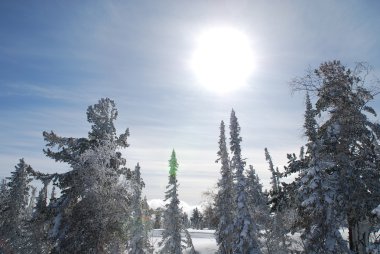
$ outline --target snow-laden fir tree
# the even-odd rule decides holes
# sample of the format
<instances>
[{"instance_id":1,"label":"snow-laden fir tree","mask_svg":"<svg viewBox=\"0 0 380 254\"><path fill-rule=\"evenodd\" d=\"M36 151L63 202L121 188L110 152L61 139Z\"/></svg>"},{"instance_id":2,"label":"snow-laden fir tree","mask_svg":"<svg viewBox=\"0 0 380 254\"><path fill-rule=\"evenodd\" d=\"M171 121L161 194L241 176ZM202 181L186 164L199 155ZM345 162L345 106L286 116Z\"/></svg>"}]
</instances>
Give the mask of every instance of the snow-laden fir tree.
<instances>
[{"instance_id":1,"label":"snow-laden fir tree","mask_svg":"<svg viewBox=\"0 0 380 254\"><path fill-rule=\"evenodd\" d=\"M339 230L342 223L342 216L336 203L338 192L338 174L333 168L335 165L332 157L326 152L326 148L323 144L323 137L317 137L317 133L316 128L317 124L314 117L314 111L307 93L306 99L305 128L305 132L308 138L307 151L309 166L301 172L300 179L301 186L298 192L299 198L301 202L301 208L304 215L301 219L307 221L301 236L304 242L305 249L309 253L349 253L346 241L345 242Z\"/></svg>"},{"instance_id":2,"label":"snow-laden fir tree","mask_svg":"<svg viewBox=\"0 0 380 254\"><path fill-rule=\"evenodd\" d=\"M131 207L132 205L132 223L131 223L129 251L128 253L135 254L154 253L145 230L143 220L142 201L141 197L142 191L144 184L141 178L140 168L139 164L137 164L133 173L132 178L132 185L133 191L132 202Z\"/></svg>"},{"instance_id":3,"label":"snow-laden fir tree","mask_svg":"<svg viewBox=\"0 0 380 254\"><path fill-rule=\"evenodd\" d=\"M203 218L202 214L197 207L194 209L193 210L190 219L191 223L191 227L195 229L202 229L203 227Z\"/></svg>"},{"instance_id":4,"label":"snow-laden fir tree","mask_svg":"<svg viewBox=\"0 0 380 254\"><path fill-rule=\"evenodd\" d=\"M317 97L316 106L316 113L320 122L320 127L317 132L318 139L322 148L319 154L323 158L328 158L333 165L329 166L329 175L336 174L337 180L336 184L337 192L334 202L339 209L335 212L344 216L349 229L349 240L350 250L359 253L365 253L368 245L369 225L368 219L371 210L375 208L380 202L380 194L379 147L380 125L372 121L369 115L376 116L376 112L367 104L373 99L373 95L365 86L365 78L368 74L368 67L359 63L353 71L347 69L338 61L324 62L313 73L309 73L305 78L297 79L293 82L297 88L315 92Z\"/></svg>"},{"instance_id":5,"label":"snow-laden fir tree","mask_svg":"<svg viewBox=\"0 0 380 254\"><path fill-rule=\"evenodd\" d=\"M8 204L7 199L8 201L9 192L6 180L7 179L3 178L0 183L0 229L3 227L3 223L5 222L5 218L4 214L7 209L8 211ZM0 231L0 236L2 235L1 232L2 234L1 229Z\"/></svg>"},{"instance_id":6,"label":"snow-laden fir tree","mask_svg":"<svg viewBox=\"0 0 380 254\"><path fill-rule=\"evenodd\" d=\"M129 192L125 185L121 184L126 178L128 169L124 168L126 161L121 155L119 150L127 147L128 129L118 137L114 125L118 113L113 101L107 98L101 100L95 105L88 107L87 114L88 121L92 126L87 138L70 138L60 137L52 132L43 134L49 148L44 152L47 156L60 162L68 163L72 169L66 173L58 175L57 185L61 190L61 196L53 203L54 207L51 207L54 212L53 225L51 236L56 242L52 253L104 253L109 251L122 252L124 246L127 241L127 233L125 225L129 216ZM57 151L50 150L55 147Z\"/></svg>"},{"instance_id":7,"label":"snow-laden fir tree","mask_svg":"<svg viewBox=\"0 0 380 254\"><path fill-rule=\"evenodd\" d=\"M178 189L178 182L176 176L179 164L178 164L175 151L173 149L169 163L169 182L166 188L167 190L165 193L165 201L170 201L165 206L165 210L163 216L163 220L162 224L163 228L162 239L159 243L160 248L160 253L167 254L181 254L186 247L190 247L193 253L195 253L194 249L192 245L191 239L187 231L183 225L182 214L183 214L182 210L179 206ZM184 231L187 237L183 241L181 238L181 232Z\"/></svg>"},{"instance_id":8,"label":"snow-laden fir tree","mask_svg":"<svg viewBox=\"0 0 380 254\"><path fill-rule=\"evenodd\" d=\"M8 194L4 197L5 199L3 202L4 207L1 208L0 221L0 238L3 249L4 249L10 252L20 253L21 249L25 242L26 233L25 230L25 223L27 219L28 211L27 207L29 199L30 183L32 180L27 171L32 168L29 165L25 163L24 159L20 159L19 163L15 167L15 171L11 172L11 177L7 178L7 190Z\"/></svg>"},{"instance_id":9,"label":"snow-laden fir tree","mask_svg":"<svg viewBox=\"0 0 380 254\"><path fill-rule=\"evenodd\" d=\"M240 136L240 127L234 111L232 109L230 121L230 148L232 155L231 168L235 170L236 174L236 206L237 208L234 223L234 229L233 234L234 236L233 253L238 254L250 254L261 253L258 238L258 231L257 226L250 216L248 209L248 202L246 190L246 179L244 175L244 169L245 163L241 155L241 148L240 144L242 140Z\"/></svg>"},{"instance_id":10,"label":"snow-laden fir tree","mask_svg":"<svg viewBox=\"0 0 380 254\"><path fill-rule=\"evenodd\" d=\"M216 214L216 210L214 206L211 204L205 204L203 211L203 219L204 227L210 229L216 229L219 223L219 220Z\"/></svg>"},{"instance_id":11,"label":"snow-laden fir tree","mask_svg":"<svg viewBox=\"0 0 380 254\"><path fill-rule=\"evenodd\" d=\"M34 208L31 219L27 221L26 228L27 232L26 237L26 242L22 249L22 253L29 254L39 253L44 254L50 253L53 244L48 234L50 229L49 214L50 211L47 206L47 190L48 182L45 182L43 188L39 192L36 204Z\"/></svg>"},{"instance_id":12,"label":"snow-laden fir tree","mask_svg":"<svg viewBox=\"0 0 380 254\"><path fill-rule=\"evenodd\" d=\"M147 197L145 195L142 201L142 218L144 229L144 240L145 238L147 242L146 244L146 248L148 253L153 253L154 251L152 239L153 235L152 234L153 226L154 222L152 217L153 215L153 209L150 208L147 201Z\"/></svg>"},{"instance_id":13,"label":"snow-laden fir tree","mask_svg":"<svg viewBox=\"0 0 380 254\"><path fill-rule=\"evenodd\" d=\"M1 215L4 209L5 211L6 207L6 201L9 194L6 180L4 177L0 182L0 213ZM2 224L0 224L0 228L1 226ZM1 223L1 220L0 222Z\"/></svg>"},{"instance_id":14,"label":"snow-laden fir tree","mask_svg":"<svg viewBox=\"0 0 380 254\"><path fill-rule=\"evenodd\" d=\"M269 220L269 214L268 199L266 195L263 191L263 187L260 181L260 179L252 165L249 165L249 168L247 172L246 181L246 187L248 203L249 207L249 211L259 230L264 230Z\"/></svg>"},{"instance_id":15,"label":"snow-laden fir tree","mask_svg":"<svg viewBox=\"0 0 380 254\"><path fill-rule=\"evenodd\" d=\"M291 244L291 239L287 235L288 231L287 224L287 211L291 205L285 205L283 190L280 184L280 173L277 167L275 168L272 158L267 148L264 149L265 154L265 158L268 163L269 168L268 168L271 173L271 188L269 192L270 201L273 205L271 210L271 215L263 234L265 248L267 253L285 254L290 252L289 248Z\"/></svg>"},{"instance_id":16,"label":"snow-laden fir tree","mask_svg":"<svg viewBox=\"0 0 380 254\"><path fill-rule=\"evenodd\" d=\"M158 208L154 210L154 219L153 228L155 229L159 229L163 227L161 227L162 215L162 209L160 208Z\"/></svg>"},{"instance_id":17,"label":"snow-laden fir tree","mask_svg":"<svg viewBox=\"0 0 380 254\"><path fill-rule=\"evenodd\" d=\"M269 165L269 169L271 173L271 189L272 189L274 193L278 193L280 190L280 174L278 168L275 169L271 156L267 148L264 149L265 154L265 158Z\"/></svg>"},{"instance_id":18,"label":"snow-laden fir tree","mask_svg":"<svg viewBox=\"0 0 380 254\"><path fill-rule=\"evenodd\" d=\"M235 202L234 191L233 174L230 166L230 162L228 153L227 149L225 133L225 125L223 120L220 125L219 148L217 155L219 156L216 162L220 162L221 166L220 173L221 173L221 177L218 182L218 190L217 194L215 198L215 204L216 214L219 220L217 228L215 232L217 244L218 244L218 253L224 254L228 254L232 253L233 249L233 226Z\"/></svg>"},{"instance_id":19,"label":"snow-laden fir tree","mask_svg":"<svg viewBox=\"0 0 380 254\"><path fill-rule=\"evenodd\" d=\"M30 190L30 195L28 205L26 209L26 220L30 220L33 214L34 206L35 208L36 194L37 188L33 186L30 186L31 192Z\"/></svg>"}]
</instances>

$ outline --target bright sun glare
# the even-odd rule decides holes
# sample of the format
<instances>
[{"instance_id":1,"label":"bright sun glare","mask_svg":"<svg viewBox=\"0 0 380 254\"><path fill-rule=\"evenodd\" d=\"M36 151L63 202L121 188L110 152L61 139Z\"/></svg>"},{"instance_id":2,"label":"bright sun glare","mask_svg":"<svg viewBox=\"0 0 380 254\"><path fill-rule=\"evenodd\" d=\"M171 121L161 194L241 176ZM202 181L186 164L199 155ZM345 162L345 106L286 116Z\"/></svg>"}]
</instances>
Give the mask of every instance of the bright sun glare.
<instances>
[{"instance_id":1,"label":"bright sun glare","mask_svg":"<svg viewBox=\"0 0 380 254\"><path fill-rule=\"evenodd\" d=\"M248 37L242 32L233 28L227 27L222 28L216 28L208 29L201 33L197 41L197 45L191 60L191 67L195 73L200 83L207 89L217 93L224 94L237 89L247 84L248 79L254 69L253 54Z\"/></svg>"}]
</instances>

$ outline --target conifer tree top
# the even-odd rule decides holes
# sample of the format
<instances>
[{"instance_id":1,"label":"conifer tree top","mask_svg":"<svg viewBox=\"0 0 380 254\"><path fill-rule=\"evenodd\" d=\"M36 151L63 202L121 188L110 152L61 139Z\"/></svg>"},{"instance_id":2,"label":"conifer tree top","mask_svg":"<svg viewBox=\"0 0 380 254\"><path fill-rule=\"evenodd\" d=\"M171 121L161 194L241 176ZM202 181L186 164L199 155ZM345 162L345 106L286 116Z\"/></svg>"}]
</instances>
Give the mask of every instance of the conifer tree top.
<instances>
[{"instance_id":1,"label":"conifer tree top","mask_svg":"<svg viewBox=\"0 0 380 254\"><path fill-rule=\"evenodd\" d=\"M169 172L170 176L175 176L178 169L178 165L179 167L177 160L175 150L173 149L170 160L169 161L169 169L170 167Z\"/></svg>"}]
</instances>

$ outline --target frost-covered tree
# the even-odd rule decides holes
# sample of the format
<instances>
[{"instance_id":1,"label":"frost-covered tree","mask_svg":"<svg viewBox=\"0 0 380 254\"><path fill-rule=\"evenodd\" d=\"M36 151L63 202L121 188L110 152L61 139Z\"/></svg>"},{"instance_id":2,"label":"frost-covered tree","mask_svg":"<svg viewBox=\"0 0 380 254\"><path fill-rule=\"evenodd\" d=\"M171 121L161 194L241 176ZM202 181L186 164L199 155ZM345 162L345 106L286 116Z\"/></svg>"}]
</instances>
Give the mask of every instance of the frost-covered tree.
<instances>
[{"instance_id":1,"label":"frost-covered tree","mask_svg":"<svg viewBox=\"0 0 380 254\"><path fill-rule=\"evenodd\" d=\"M344 216L349 229L349 241L351 250L358 253L365 253L368 242L368 217L371 211L379 202L380 196L379 145L380 125L372 121L371 117L376 116L376 112L367 104L373 99L373 95L365 86L365 78L368 73L368 67L359 63L353 71L345 67L339 61L323 62L320 67L303 78L295 79L293 83L296 88L314 92L317 97L316 102L316 111L320 126L317 132L317 139L320 143L320 156L329 160L329 170L325 170L331 175L336 175L336 194L334 202L339 209L339 213Z\"/></svg>"},{"instance_id":2,"label":"frost-covered tree","mask_svg":"<svg viewBox=\"0 0 380 254\"><path fill-rule=\"evenodd\" d=\"M2 178L0 182L0 201L4 199L5 199L6 195L7 196L6 192L7 194L7 183L5 178Z\"/></svg>"},{"instance_id":3,"label":"frost-covered tree","mask_svg":"<svg viewBox=\"0 0 380 254\"><path fill-rule=\"evenodd\" d=\"M264 149L265 154L265 158L268 163L269 168L268 168L271 173L271 188L269 192L270 201L273 205L271 210L271 214L263 234L264 241L264 245L267 253L285 254L290 252L289 248L291 244L291 239L286 235L289 231L288 227L287 216L291 205L286 204L287 199L285 195L282 187L280 184L280 179L281 175L277 167L275 168L273 163L272 158L267 148Z\"/></svg>"},{"instance_id":4,"label":"frost-covered tree","mask_svg":"<svg viewBox=\"0 0 380 254\"><path fill-rule=\"evenodd\" d=\"M223 120L220 125L219 148L217 155L219 156L216 162L220 162L221 166L220 173L221 173L221 177L218 182L218 190L217 194L215 198L215 204L216 214L218 218L219 222L215 233L218 246L218 252L224 254L228 254L232 253L233 249L233 226L235 201L234 192L233 174L231 169L229 157L227 149L225 133L225 125Z\"/></svg>"},{"instance_id":5,"label":"frost-covered tree","mask_svg":"<svg viewBox=\"0 0 380 254\"><path fill-rule=\"evenodd\" d=\"M203 218L202 213L198 210L200 209L196 208L194 210L193 208L192 214L190 218L191 223L191 227L195 229L202 229L203 227Z\"/></svg>"},{"instance_id":6,"label":"frost-covered tree","mask_svg":"<svg viewBox=\"0 0 380 254\"><path fill-rule=\"evenodd\" d=\"M5 178L2 178L0 184L0 221L0 229L2 226L4 217L2 216L4 211L7 210L7 202L9 194L9 189L8 191L7 183Z\"/></svg>"},{"instance_id":7,"label":"frost-covered tree","mask_svg":"<svg viewBox=\"0 0 380 254\"><path fill-rule=\"evenodd\" d=\"M31 191L30 192L30 196L28 204L26 211L26 220L31 219L35 205L36 197L36 192L37 188L33 186L30 186Z\"/></svg>"},{"instance_id":8,"label":"frost-covered tree","mask_svg":"<svg viewBox=\"0 0 380 254\"><path fill-rule=\"evenodd\" d=\"M323 145L323 137L318 138L316 128L317 124L313 116L314 114L308 94L306 98L305 129L305 133L308 137L307 154L309 163L308 167L301 172L300 179L300 186L298 193L301 204L301 208L304 215L299 219L308 221L301 236L304 241L305 249L310 253L346 253L349 251L346 242L344 241L339 229L342 224L342 216L336 203L338 192L338 174L333 168L335 165L332 157L325 151L327 147Z\"/></svg>"},{"instance_id":9,"label":"frost-covered tree","mask_svg":"<svg viewBox=\"0 0 380 254\"><path fill-rule=\"evenodd\" d=\"M143 220L142 201L141 197L142 191L144 184L141 178L140 168L139 164L137 164L133 173L132 179L132 183L133 193L131 207L132 205L132 221L130 233L131 237L129 247L129 253L136 254L153 253L152 245L151 247L148 237L145 230Z\"/></svg>"},{"instance_id":10,"label":"frost-covered tree","mask_svg":"<svg viewBox=\"0 0 380 254\"><path fill-rule=\"evenodd\" d=\"M233 253L240 254L248 254L261 253L257 234L258 234L257 226L250 216L248 209L248 202L246 190L246 179L244 175L244 169L245 163L241 155L241 148L240 144L242 140L240 136L240 127L234 111L232 109L230 121L230 148L232 155L231 168L235 170L236 174L236 206L237 208L234 223L234 229L233 234L234 236Z\"/></svg>"},{"instance_id":11,"label":"frost-covered tree","mask_svg":"<svg viewBox=\"0 0 380 254\"><path fill-rule=\"evenodd\" d=\"M50 253L52 246L53 242L49 238L49 232L50 228L49 213L50 211L47 206L47 188L48 182L45 182L44 186L39 192L34 210L31 217L28 221L26 225L27 234L26 235L26 240L25 244L22 249L22 253L29 254L39 253L44 254Z\"/></svg>"},{"instance_id":12,"label":"frost-covered tree","mask_svg":"<svg viewBox=\"0 0 380 254\"><path fill-rule=\"evenodd\" d=\"M9 242L9 241L6 240L7 235L5 234L8 232L3 231L3 226L4 228L6 221L7 223L7 218L6 214L8 213L9 209L8 204L9 206L9 188L8 188L6 179L4 178L5 179L1 179L0 186L0 252L11 252L12 250L10 246L8 246Z\"/></svg>"},{"instance_id":13,"label":"frost-covered tree","mask_svg":"<svg viewBox=\"0 0 380 254\"><path fill-rule=\"evenodd\" d=\"M271 189L272 189L274 193L278 193L280 189L280 174L278 168L275 169L272 159L267 148L264 149L265 154L265 158L269 165L269 170L271 173Z\"/></svg>"},{"instance_id":14,"label":"frost-covered tree","mask_svg":"<svg viewBox=\"0 0 380 254\"><path fill-rule=\"evenodd\" d=\"M162 214L162 210L159 208L154 211L154 219L153 228L156 229L160 229L161 227Z\"/></svg>"},{"instance_id":15,"label":"frost-covered tree","mask_svg":"<svg viewBox=\"0 0 380 254\"><path fill-rule=\"evenodd\" d=\"M165 193L165 201L170 201L165 206L163 217L163 228L162 239L159 243L160 248L160 253L167 254L181 254L186 247L190 247L194 253L194 249L192 245L191 238L186 229L183 225L182 214L183 214L182 210L179 206L178 189L178 182L176 177L179 164L178 164L175 151L173 149L169 163L169 183L166 188L167 190ZM183 241L181 238L181 231L184 231L187 237Z\"/></svg>"},{"instance_id":16,"label":"frost-covered tree","mask_svg":"<svg viewBox=\"0 0 380 254\"><path fill-rule=\"evenodd\" d=\"M148 253L153 253L154 251L152 239L152 234L153 226L154 222L152 217L153 213L153 210L149 207L146 196L145 195L142 201L142 218L144 229L144 239L146 239L146 249Z\"/></svg>"},{"instance_id":17,"label":"frost-covered tree","mask_svg":"<svg viewBox=\"0 0 380 254\"><path fill-rule=\"evenodd\" d=\"M4 248L9 250L11 252L19 253L24 243L26 234L25 229L25 223L27 219L28 211L28 203L29 199L30 183L32 179L28 173L28 171L32 167L25 163L24 159L21 159L17 166L15 166L15 171L11 172L11 177L7 178L7 194L3 203L4 207L1 208L0 221L0 239Z\"/></svg>"},{"instance_id":18,"label":"frost-covered tree","mask_svg":"<svg viewBox=\"0 0 380 254\"><path fill-rule=\"evenodd\" d=\"M129 193L127 187L121 183L126 181L128 169L124 168L126 161L119 150L127 147L128 129L118 137L114 125L118 113L113 101L107 98L101 100L95 105L88 107L87 114L88 121L92 126L87 138L71 138L59 137L53 132L43 134L49 148L44 151L47 156L60 162L64 162L70 164L71 170L66 173L58 175L57 185L61 190L61 196L57 199L52 208L54 212L53 227L50 236L57 241L52 253L105 253L109 251L121 252L128 239L125 224L129 215ZM50 150L55 147L57 151Z\"/></svg>"},{"instance_id":19,"label":"frost-covered tree","mask_svg":"<svg viewBox=\"0 0 380 254\"><path fill-rule=\"evenodd\" d=\"M212 229L216 229L219 221L217 216L215 207L210 204L206 204L203 211L203 223L205 228Z\"/></svg>"},{"instance_id":20,"label":"frost-covered tree","mask_svg":"<svg viewBox=\"0 0 380 254\"><path fill-rule=\"evenodd\" d=\"M257 225L259 230L261 230L265 228L268 222L269 218L268 198L263 191L263 187L260 181L260 179L252 165L249 165L249 168L247 172L246 180L247 186L246 185L247 197L248 203L251 216Z\"/></svg>"}]
</instances>

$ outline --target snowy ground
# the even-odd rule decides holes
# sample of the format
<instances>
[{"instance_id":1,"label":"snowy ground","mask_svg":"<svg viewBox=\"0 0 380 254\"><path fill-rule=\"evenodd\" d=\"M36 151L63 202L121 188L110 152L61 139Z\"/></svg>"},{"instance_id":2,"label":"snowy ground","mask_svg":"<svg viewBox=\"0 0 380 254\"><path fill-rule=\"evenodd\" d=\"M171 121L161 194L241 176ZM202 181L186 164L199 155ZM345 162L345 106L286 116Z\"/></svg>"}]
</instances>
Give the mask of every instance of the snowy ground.
<instances>
[{"instance_id":1,"label":"snowy ground","mask_svg":"<svg viewBox=\"0 0 380 254\"><path fill-rule=\"evenodd\" d=\"M217 245L214 234L215 230L202 230L188 229L192 239L195 249L200 254L213 254L217 252ZM158 244L161 239L162 229L156 229L152 231L151 238L151 243L153 243L155 251L159 250ZM288 235L293 239L292 248L293 250L298 251L302 250L302 243L300 239L300 233L296 233L293 235ZM340 229L341 233L344 239L348 239L348 229ZM187 253L189 252L184 252Z\"/></svg>"},{"instance_id":2,"label":"snowy ground","mask_svg":"<svg viewBox=\"0 0 380 254\"><path fill-rule=\"evenodd\" d=\"M189 232L192 238L195 250L199 252L201 254L211 254L216 252L217 250L217 246L216 241L214 235L214 230L199 230L189 229ZM154 245L155 250L159 250L158 243L161 239L161 237L162 229L155 229L157 230L153 230L151 240Z\"/></svg>"}]
</instances>

